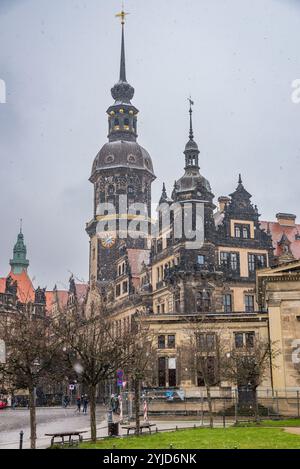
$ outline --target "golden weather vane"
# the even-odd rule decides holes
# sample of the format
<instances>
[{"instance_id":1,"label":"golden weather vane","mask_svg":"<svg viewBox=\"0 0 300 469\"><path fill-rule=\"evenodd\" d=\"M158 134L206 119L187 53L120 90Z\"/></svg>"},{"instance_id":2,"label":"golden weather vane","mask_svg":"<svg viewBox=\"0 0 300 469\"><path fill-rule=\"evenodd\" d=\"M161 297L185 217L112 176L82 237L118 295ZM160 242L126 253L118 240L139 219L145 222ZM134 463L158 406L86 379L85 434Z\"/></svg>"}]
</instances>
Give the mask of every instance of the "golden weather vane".
<instances>
[{"instance_id":1,"label":"golden weather vane","mask_svg":"<svg viewBox=\"0 0 300 469\"><path fill-rule=\"evenodd\" d=\"M121 24L123 25L125 24L125 20L126 16L130 14L130 13L124 11L124 1L122 4L122 8L121 12L115 15L117 18L121 18Z\"/></svg>"}]
</instances>

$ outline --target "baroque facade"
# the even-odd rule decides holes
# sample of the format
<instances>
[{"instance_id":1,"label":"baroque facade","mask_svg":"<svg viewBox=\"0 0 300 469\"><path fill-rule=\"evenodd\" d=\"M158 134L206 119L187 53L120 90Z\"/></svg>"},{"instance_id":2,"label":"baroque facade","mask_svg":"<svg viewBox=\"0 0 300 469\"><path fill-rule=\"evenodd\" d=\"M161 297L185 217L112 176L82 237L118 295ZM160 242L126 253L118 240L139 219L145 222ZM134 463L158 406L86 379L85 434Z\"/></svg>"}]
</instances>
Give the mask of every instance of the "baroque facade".
<instances>
[{"instance_id":1,"label":"baroque facade","mask_svg":"<svg viewBox=\"0 0 300 469\"><path fill-rule=\"evenodd\" d=\"M138 311L143 312L145 319L157 336L157 358L150 385L162 388L171 387L182 387L188 392L204 384L199 370L188 366L189 359L183 352L187 336L187 322L199 316L210 334L218 333L234 347L246 347L255 340L274 340L270 335L270 312L267 305L256 292L256 274L261 268L265 271L294 258L290 245L283 232L280 241L272 239L273 224L261 223L258 209L251 201L252 195L246 190L240 174L236 189L228 196L219 197L217 209L211 186L200 170L199 161L200 152L194 137L192 117L192 101L190 100L190 127L188 140L184 149L184 174L175 181L172 193L169 197L164 183L160 203L160 210L155 226L155 236L151 235L151 185L155 178L152 161L149 154L137 141L137 122L138 110L131 102L135 92L126 78L124 31L124 22L122 23L121 59L119 80L111 91L114 102L108 109L108 142L101 148L94 161L90 180L94 187L94 214L86 229L90 239L90 294L100 293L102 300L115 328L116 333L130 324L131 316ZM185 234L176 235L176 222L184 220L187 203L191 208L191 229L195 226L199 206L203 222L203 241L197 249L191 249ZM270 387L276 384L292 388L300 384L293 381L275 381L275 367L265 378L261 386ZM166 228L162 223L163 212L175 204L176 208L171 212L170 223ZM130 212L131 203L142 204L147 208L146 213L142 209ZM131 223L143 236L132 238L130 234ZM117 209L111 217L109 210L109 203ZM285 214L290 226L291 216ZM126 203L119 202L126 195ZM127 229L129 237L123 236ZM229 386L221 381L220 386Z\"/></svg>"}]
</instances>

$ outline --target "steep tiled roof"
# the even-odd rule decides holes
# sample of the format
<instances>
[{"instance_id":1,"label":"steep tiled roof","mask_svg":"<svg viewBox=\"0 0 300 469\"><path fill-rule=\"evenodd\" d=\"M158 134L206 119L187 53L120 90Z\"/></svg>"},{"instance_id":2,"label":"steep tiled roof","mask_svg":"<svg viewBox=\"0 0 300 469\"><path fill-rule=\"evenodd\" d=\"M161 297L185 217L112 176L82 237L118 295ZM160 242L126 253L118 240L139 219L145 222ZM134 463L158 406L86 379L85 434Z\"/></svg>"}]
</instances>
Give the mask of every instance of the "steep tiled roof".
<instances>
[{"instance_id":1,"label":"steep tiled roof","mask_svg":"<svg viewBox=\"0 0 300 469\"><path fill-rule=\"evenodd\" d=\"M15 274L10 272L8 276L0 279L0 293L5 293L6 279L9 275L14 281L17 281L18 288L17 293L19 301L23 303L34 301L34 288L31 280L28 275L27 271L23 271L23 272L19 274Z\"/></svg>"},{"instance_id":2,"label":"steep tiled roof","mask_svg":"<svg viewBox=\"0 0 300 469\"><path fill-rule=\"evenodd\" d=\"M277 222L273 222L261 221L261 227L266 231L269 229L272 237L274 250L274 254L278 257L281 253L281 249L278 244L282 238L285 233L285 235L291 243L290 246L291 251L295 259L300 259L300 224L296 224L292 226L285 225L281 225L281 224Z\"/></svg>"}]
</instances>

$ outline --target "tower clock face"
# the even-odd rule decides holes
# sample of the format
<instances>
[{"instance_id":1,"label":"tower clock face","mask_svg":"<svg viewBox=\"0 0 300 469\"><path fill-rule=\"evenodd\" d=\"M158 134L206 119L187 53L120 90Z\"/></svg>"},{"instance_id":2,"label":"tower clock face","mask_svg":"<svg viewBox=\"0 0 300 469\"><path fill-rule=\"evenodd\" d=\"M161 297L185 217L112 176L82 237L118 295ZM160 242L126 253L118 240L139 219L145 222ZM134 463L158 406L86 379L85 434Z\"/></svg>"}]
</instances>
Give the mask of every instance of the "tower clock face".
<instances>
[{"instance_id":1,"label":"tower clock face","mask_svg":"<svg viewBox=\"0 0 300 469\"><path fill-rule=\"evenodd\" d=\"M108 234L108 235L101 239L101 243L104 248L108 249L112 248L115 244L116 240L115 239L112 235Z\"/></svg>"}]
</instances>

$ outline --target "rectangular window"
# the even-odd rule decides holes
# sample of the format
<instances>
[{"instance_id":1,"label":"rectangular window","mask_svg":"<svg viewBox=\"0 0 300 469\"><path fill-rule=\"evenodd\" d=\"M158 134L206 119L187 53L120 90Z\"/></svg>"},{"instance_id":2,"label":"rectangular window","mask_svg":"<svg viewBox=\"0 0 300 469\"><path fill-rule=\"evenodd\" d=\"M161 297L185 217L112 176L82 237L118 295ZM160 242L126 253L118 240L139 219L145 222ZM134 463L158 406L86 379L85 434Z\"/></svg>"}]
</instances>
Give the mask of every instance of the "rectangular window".
<instances>
[{"instance_id":1,"label":"rectangular window","mask_svg":"<svg viewBox=\"0 0 300 469\"><path fill-rule=\"evenodd\" d=\"M241 231L240 226L235 224L234 229L234 233L236 238L240 238L241 236Z\"/></svg>"},{"instance_id":2,"label":"rectangular window","mask_svg":"<svg viewBox=\"0 0 300 469\"><path fill-rule=\"evenodd\" d=\"M123 294L127 293L128 291L128 283L129 282L125 281L123 283Z\"/></svg>"},{"instance_id":3,"label":"rectangular window","mask_svg":"<svg viewBox=\"0 0 300 469\"><path fill-rule=\"evenodd\" d=\"M159 335L158 338L158 348L161 349L165 349L165 336L163 335Z\"/></svg>"},{"instance_id":4,"label":"rectangular window","mask_svg":"<svg viewBox=\"0 0 300 469\"><path fill-rule=\"evenodd\" d=\"M245 295L245 312L250 313L250 312L254 312L254 295Z\"/></svg>"},{"instance_id":5,"label":"rectangular window","mask_svg":"<svg viewBox=\"0 0 300 469\"><path fill-rule=\"evenodd\" d=\"M164 357L159 357L158 360L158 383L159 387L165 387L166 385L166 358Z\"/></svg>"},{"instance_id":6,"label":"rectangular window","mask_svg":"<svg viewBox=\"0 0 300 469\"><path fill-rule=\"evenodd\" d=\"M225 294L223 297L224 312L227 313L233 312L232 311L232 295L230 294Z\"/></svg>"},{"instance_id":7,"label":"rectangular window","mask_svg":"<svg viewBox=\"0 0 300 469\"><path fill-rule=\"evenodd\" d=\"M235 271L238 270L238 254L236 253L231 253L230 258L230 263L231 269Z\"/></svg>"},{"instance_id":8,"label":"rectangular window","mask_svg":"<svg viewBox=\"0 0 300 469\"><path fill-rule=\"evenodd\" d=\"M199 333L197 337L197 343L198 351L202 352L203 351L208 351L215 350L216 346L216 335L213 333L209 333L205 334L203 333Z\"/></svg>"},{"instance_id":9,"label":"rectangular window","mask_svg":"<svg viewBox=\"0 0 300 469\"><path fill-rule=\"evenodd\" d=\"M266 267L266 259L265 255L257 255L256 258L256 262L257 268L262 268Z\"/></svg>"},{"instance_id":10,"label":"rectangular window","mask_svg":"<svg viewBox=\"0 0 300 469\"><path fill-rule=\"evenodd\" d=\"M210 334L207 334L206 337L206 342L207 350L214 350L216 346L216 337L214 333Z\"/></svg>"},{"instance_id":11,"label":"rectangular window","mask_svg":"<svg viewBox=\"0 0 300 469\"><path fill-rule=\"evenodd\" d=\"M248 348L252 348L254 347L255 337L255 332L240 332L234 334L235 338L235 347L238 348L244 348L244 347Z\"/></svg>"},{"instance_id":12,"label":"rectangular window","mask_svg":"<svg viewBox=\"0 0 300 469\"><path fill-rule=\"evenodd\" d=\"M220 255L220 264L225 267L232 270L233 271L238 271L239 269L239 254L236 252L221 252Z\"/></svg>"},{"instance_id":13,"label":"rectangular window","mask_svg":"<svg viewBox=\"0 0 300 469\"><path fill-rule=\"evenodd\" d=\"M159 283L160 277L160 270L158 266L156 270L157 270L157 280Z\"/></svg>"},{"instance_id":14,"label":"rectangular window","mask_svg":"<svg viewBox=\"0 0 300 469\"><path fill-rule=\"evenodd\" d=\"M175 348L175 335L168 335L168 348Z\"/></svg>"},{"instance_id":15,"label":"rectangular window","mask_svg":"<svg viewBox=\"0 0 300 469\"><path fill-rule=\"evenodd\" d=\"M121 285L119 284L117 285L116 286L116 297L119 297L121 293Z\"/></svg>"},{"instance_id":16,"label":"rectangular window","mask_svg":"<svg viewBox=\"0 0 300 469\"><path fill-rule=\"evenodd\" d=\"M205 261L205 256L201 255L198 255L197 258L197 264L200 265L204 265Z\"/></svg>"},{"instance_id":17,"label":"rectangular window","mask_svg":"<svg viewBox=\"0 0 300 469\"><path fill-rule=\"evenodd\" d=\"M226 266L228 265L229 258L229 254L231 253L225 252L221 252L220 255L220 261L221 265Z\"/></svg>"},{"instance_id":18,"label":"rectangular window","mask_svg":"<svg viewBox=\"0 0 300 469\"><path fill-rule=\"evenodd\" d=\"M157 313L160 314L160 305L157 305Z\"/></svg>"},{"instance_id":19,"label":"rectangular window","mask_svg":"<svg viewBox=\"0 0 300 469\"><path fill-rule=\"evenodd\" d=\"M250 226L248 225L243 225L242 228L242 234L244 239L249 239L250 237Z\"/></svg>"},{"instance_id":20,"label":"rectangular window","mask_svg":"<svg viewBox=\"0 0 300 469\"><path fill-rule=\"evenodd\" d=\"M164 314L165 312L165 303L161 304L161 313Z\"/></svg>"},{"instance_id":21,"label":"rectangular window","mask_svg":"<svg viewBox=\"0 0 300 469\"><path fill-rule=\"evenodd\" d=\"M244 334L242 333L236 333L234 334L235 338L235 348L243 348L244 342Z\"/></svg>"},{"instance_id":22,"label":"rectangular window","mask_svg":"<svg viewBox=\"0 0 300 469\"><path fill-rule=\"evenodd\" d=\"M250 225L248 224L234 224L234 236L237 238L249 239L250 237Z\"/></svg>"},{"instance_id":23,"label":"rectangular window","mask_svg":"<svg viewBox=\"0 0 300 469\"><path fill-rule=\"evenodd\" d=\"M245 339L246 347L248 348L252 348L254 347L255 333L253 332L249 332L245 334Z\"/></svg>"},{"instance_id":24,"label":"rectangular window","mask_svg":"<svg viewBox=\"0 0 300 469\"><path fill-rule=\"evenodd\" d=\"M257 254L248 254L248 263L249 273L253 273L258 268L262 268L266 267L267 263L266 259L266 255L262 254L263 255Z\"/></svg>"},{"instance_id":25,"label":"rectangular window","mask_svg":"<svg viewBox=\"0 0 300 469\"><path fill-rule=\"evenodd\" d=\"M255 272L255 255L253 254L248 254L248 265L249 273Z\"/></svg>"}]
</instances>

